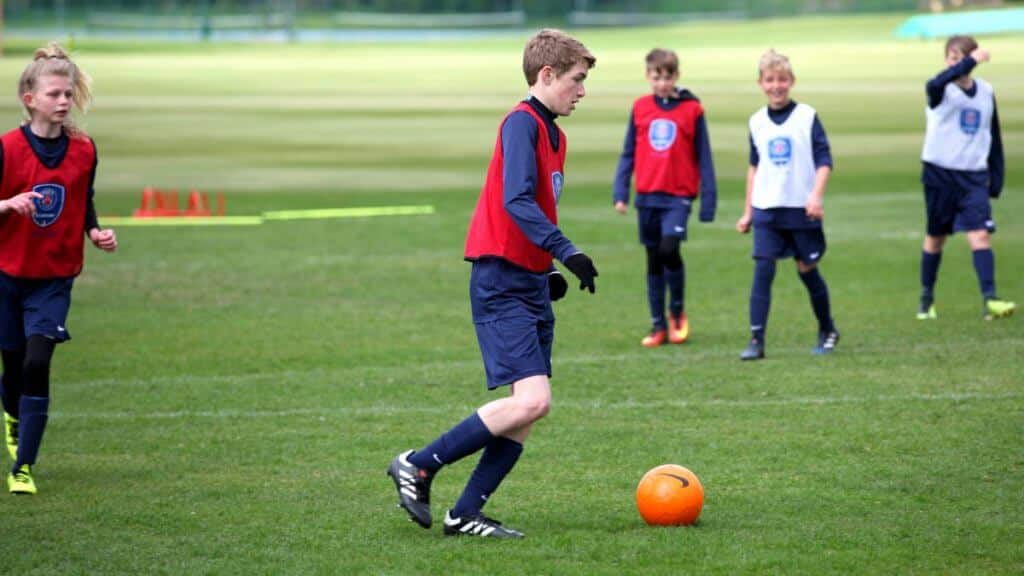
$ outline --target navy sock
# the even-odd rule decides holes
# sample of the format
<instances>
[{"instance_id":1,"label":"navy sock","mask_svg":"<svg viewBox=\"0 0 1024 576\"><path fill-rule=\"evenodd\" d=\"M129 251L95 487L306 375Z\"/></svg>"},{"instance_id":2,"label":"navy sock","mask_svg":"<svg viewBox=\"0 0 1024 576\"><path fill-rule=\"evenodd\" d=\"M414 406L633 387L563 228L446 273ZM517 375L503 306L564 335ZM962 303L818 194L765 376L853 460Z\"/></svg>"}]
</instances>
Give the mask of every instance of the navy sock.
<instances>
[{"instance_id":1,"label":"navy sock","mask_svg":"<svg viewBox=\"0 0 1024 576\"><path fill-rule=\"evenodd\" d=\"M771 287L776 270L776 260L759 258L755 260L754 278L750 298L750 327L753 338L763 343L771 300Z\"/></svg>"},{"instance_id":2,"label":"navy sock","mask_svg":"<svg viewBox=\"0 0 1024 576\"><path fill-rule=\"evenodd\" d=\"M798 274L807 288L813 310L819 324L819 332L831 332L835 329L830 312L830 304L828 288L818 269L816 267L807 272Z\"/></svg>"},{"instance_id":3,"label":"navy sock","mask_svg":"<svg viewBox=\"0 0 1024 576\"><path fill-rule=\"evenodd\" d=\"M506 437L497 436L486 447L477 466L470 477L464 490L452 510L452 515L456 517L471 516L480 512L490 496L498 487L502 481L514 467L524 449L522 444Z\"/></svg>"},{"instance_id":4,"label":"navy sock","mask_svg":"<svg viewBox=\"0 0 1024 576\"><path fill-rule=\"evenodd\" d=\"M2 398L3 411L17 419L20 413L19 408L20 395L13 392L5 382L0 384L0 398Z\"/></svg>"},{"instance_id":5,"label":"navy sock","mask_svg":"<svg viewBox=\"0 0 1024 576\"><path fill-rule=\"evenodd\" d=\"M423 449L415 452L408 458L409 462L418 467L434 472L443 466L451 464L485 447L494 437L475 411L473 414L443 434Z\"/></svg>"},{"instance_id":6,"label":"navy sock","mask_svg":"<svg viewBox=\"0 0 1024 576\"><path fill-rule=\"evenodd\" d=\"M678 316L685 308L685 263L682 261L680 266L677 270L665 269L665 279L668 285L669 291L669 309L674 316Z\"/></svg>"},{"instance_id":7,"label":"navy sock","mask_svg":"<svg viewBox=\"0 0 1024 576\"><path fill-rule=\"evenodd\" d=\"M17 419L19 413L19 403L23 388L23 367L25 355L24 351L2 350L3 373L0 377L0 396L4 411Z\"/></svg>"},{"instance_id":8,"label":"navy sock","mask_svg":"<svg viewBox=\"0 0 1024 576\"><path fill-rule=\"evenodd\" d=\"M995 297L996 292L995 285L995 272L994 253L990 248L988 249L974 250L972 254L974 266L978 280L980 289L984 299L989 299Z\"/></svg>"},{"instance_id":9,"label":"navy sock","mask_svg":"<svg viewBox=\"0 0 1024 576\"><path fill-rule=\"evenodd\" d=\"M653 326L659 329L666 329L667 325L665 318L665 279L664 275L657 275L647 274L647 293L650 312Z\"/></svg>"},{"instance_id":10,"label":"navy sock","mask_svg":"<svg viewBox=\"0 0 1024 576\"><path fill-rule=\"evenodd\" d=\"M49 397L42 397L22 396L20 401L19 436L17 459L14 469L26 464L31 465L35 463L48 419Z\"/></svg>"},{"instance_id":11,"label":"navy sock","mask_svg":"<svg viewBox=\"0 0 1024 576\"><path fill-rule=\"evenodd\" d=\"M942 256L942 252L932 253L922 250L920 270L920 277L922 288L922 298L930 304L934 300L933 292L937 277L939 267L941 263Z\"/></svg>"}]
</instances>

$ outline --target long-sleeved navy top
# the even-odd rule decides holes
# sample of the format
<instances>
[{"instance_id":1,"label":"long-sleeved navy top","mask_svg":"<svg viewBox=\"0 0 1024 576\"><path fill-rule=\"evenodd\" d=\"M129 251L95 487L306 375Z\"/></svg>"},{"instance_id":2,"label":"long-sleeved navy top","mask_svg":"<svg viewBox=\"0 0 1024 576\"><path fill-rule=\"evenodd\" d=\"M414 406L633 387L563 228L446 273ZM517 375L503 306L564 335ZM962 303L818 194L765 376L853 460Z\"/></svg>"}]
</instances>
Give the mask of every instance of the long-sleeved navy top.
<instances>
[{"instance_id":1,"label":"long-sleeved navy top","mask_svg":"<svg viewBox=\"0 0 1024 576\"><path fill-rule=\"evenodd\" d=\"M505 121L501 130L503 161L503 184L504 206L509 215L532 243L548 252L563 263L568 257L580 252L547 217L536 202L537 170L536 151L539 128L534 117L525 111L514 111ZM556 115L531 95L526 101L545 122L551 145L555 151L560 150L559 133L555 123Z\"/></svg>"},{"instance_id":2,"label":"long-sleeved navy top","mask_svg":"<svg viewBox=\"0 0 1024 576\"><path fill-rule=\"evenodd\" d=\"M993 113L991 125L991 143L987 161L988 167L988 178L989 196L998 197L1003 189L1005 175L1005 164L997 106L993 95ZM928 107L933 109L941 103L944 97L946 86L959 78L970 74L977 64L976 60L970 56L966 56L956 64L945 69L926 83L926 91ZM922 178L926 183L934 183L942 180L942 176L936 175L931 172L944 169L924 162L924 172ZM972 97L977 93L977 84L973 83L969 89L961 88L967 96Z\"/></svg>"},{"instance_id":3,"label":"long-sleeved navy top","mask_svg":"<svg viewBox=\"0 0 1024 576\"><path fill-rule=\"evenodd\" d=\"M704 115L702 113L697 119L695 127L694 144L700 173L701 197L701 221L710 221L714 216L717 200L717 185L708 132ZM613 184L613 202L629 203L630 184L634 169L636 129L634 118L631 111L623 146ZM635 205L642 208L671 208L678 205L678 197L662 192L654 192L645 194L637 194ZM686 100L697 100L687 89L677 89L670 98L656 98L656 102L660 109L670 111Z\"/></svg>"},{"instance_id":4,"label":"long-sleeved navy top","mask_svg":"<svg viewBox=\"0 0 1024 576\"><path fill-rule=\"evenodd\" d=\"M64 131L56 138L45 138L35 135L27 124L20 127L20 128L40 162L48 168L53 169L61 163L68 149L69 139ZM85 233L94 228L100 228L94 205L94 184L98 159L98 153L94 158L94 162L91 168L85 215ZM4 150L0 143L0 175L3 171L4 161Z\"/></svg>"}]
</instances>

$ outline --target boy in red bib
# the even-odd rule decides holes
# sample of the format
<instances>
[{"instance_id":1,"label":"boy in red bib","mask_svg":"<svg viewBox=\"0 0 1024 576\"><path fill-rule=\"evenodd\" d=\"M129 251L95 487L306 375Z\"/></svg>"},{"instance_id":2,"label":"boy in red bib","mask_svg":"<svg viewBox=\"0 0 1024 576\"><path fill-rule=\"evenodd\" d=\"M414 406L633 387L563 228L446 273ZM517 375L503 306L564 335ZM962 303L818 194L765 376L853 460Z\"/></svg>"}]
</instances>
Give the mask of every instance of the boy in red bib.
<instances>
[{"instance_id":1,"label":"boy in red bib","mask_svg":"<svg viewBox=\"0 0 1024 576\"><path fill-rule=\"evenodd\" d=\"M631 176L635 173L637 193L635 203L637 210L640 241L645 247L647 256L647 292L652 322L652 330L640 343L645 347L657 347L665 342L684 343L690 334L685 307L685 265L680 252L680 244L687 239L687 223L693 202L699 193L701 197L700 222L713 222L716 205L716 181L707 128L701 103L690 91L675 86L679 76L677 55L671 51L655 48L646 57L646 75L654 94L641 97L634 102L613 187L614 208L622 215L627 212ZM670 295L668 320L665 315L665 298L666 286Z\"/></svg>"},{"instance_id":2,"label":"boy in red bib","mask_svg":"<svg viewBox=\"0 0 1024 576\"><path fill-rule=\"evenodd\" d=\"M37 490L31 473L48 419L50 362L56 344L71 339L65 324L69 308L71 287L83 264L84 235L101 250L112 252L118 245L113 231L100 229L93 204L93 188L97 158L94 142L74 125L69 116L72 105L84 111L90 102L89 77L74 64L56 43L36 51L32 62L25 68L19 83L19 95L29 121L0 137L0 314L0 347L3 361L2 396L6 448L15 463L7 477L8 491L17 494L35 494Z\"/></svg>"},{"instance_id":3,"label":"boy in red bib","mask_svg":"<svg viewBox=\"0 0 1024 576\"><path fill-rule=\"evenodd\" d=\"M533 423L547 415L551 399L550 383L554 320L551 302L565 296L569 284L552 265L556 258L580 279L580 288L594 292L597 272L590 258L574 247L557 226L557 203L563 190L566 136L555 123L556 116L568 116L585 93L583 83L596 60L580 42L557 30L542 30L527 43L522 64L530 92L529 99L519 103L502 121L485 182L468 231L464 258L472 263L470 294L473 319L486 371L488 389L509 385L512 395L488 403L422 449L405 451L394 458L388 470L398 492L400 504L421 527L431 527L430 486L438 470L480 450L484 451L460 498L444 517L444 534L497 538L522 538L522 533L483 515L482 507L517 462Z\"/></svg>"}]
</instances>

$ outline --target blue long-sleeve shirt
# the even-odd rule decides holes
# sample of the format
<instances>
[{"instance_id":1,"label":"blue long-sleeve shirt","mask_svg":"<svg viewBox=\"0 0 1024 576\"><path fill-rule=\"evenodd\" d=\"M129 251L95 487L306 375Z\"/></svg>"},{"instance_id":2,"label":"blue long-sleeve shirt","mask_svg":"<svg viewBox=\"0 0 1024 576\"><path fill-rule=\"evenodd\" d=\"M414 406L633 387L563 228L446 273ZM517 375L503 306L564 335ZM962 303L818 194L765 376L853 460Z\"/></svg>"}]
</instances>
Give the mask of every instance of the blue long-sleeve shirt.
<instances>
[{"instance_id":1,"label":"blue long-sleeve shirt","mask_svg":"<svg viewBox=\"0 0 1024 576\"><path fill-rule=\"evenodd\" d=\"M539 128L533 116L524 111L516 111L509 115L501 129L503 160L503 183L504 207L512 219L532 243L548 252L562 263L569 257L579 252L554 223L549 220L536 201L537 172L536 151ZM556 152L561 144L558 130L554 122L556 115L549 110L536 98L530 97L526 101L545 122L551 145Z\"/></svg>"},{"instance_id":2,"label":"blue long-sleeve shirt","mask_svg":"<svg viewBox=\"0 0 1024 576\"><path fill-rule=\"evenodd\" d=\"M990 131L992 139L987 160L989 195L997 198L1001 193L1004 184L1005 174L1005 161L1001 137L1001 132L995 99L993 96L993 113ZM944 98L946 86L957 79L970 74L978 63L971 56L966 56L956 64L945 69L926 83L926 89L927 101L929 108L936 108ZM927 182L933 180L928 172L930 169L939 170L943 169L926 164L923 179ZM975 96L977 89L977 83L972 83L971 89L963 89L964 93L970 97Z\"/></svg>"},{"instance_id":3,"label":"blue long-sleeve shirt","mask_svg":"<svg viewBox=\"0 0 1024 576\"><path fill-rule=\"evenodd\" d=\"M717 202L717 185L708 131L705 118L702 113L697 119L695 124L694 147L700 172L701 206L700 217L701 221L711 221L715 213ZM636 128L632 112L631 111L622 150L613 183L613 203L629 203L630 186L635 164L635 150ZM645 194L637 194L635 205L639 208L672 208L678 206L678 197L662 192L654 192ZM656 98L656 103L662 110L669 111L675 108L685 101L697 99L687 90L677 89L675 95L669 98Z\"/></svg>"}]
</instances>

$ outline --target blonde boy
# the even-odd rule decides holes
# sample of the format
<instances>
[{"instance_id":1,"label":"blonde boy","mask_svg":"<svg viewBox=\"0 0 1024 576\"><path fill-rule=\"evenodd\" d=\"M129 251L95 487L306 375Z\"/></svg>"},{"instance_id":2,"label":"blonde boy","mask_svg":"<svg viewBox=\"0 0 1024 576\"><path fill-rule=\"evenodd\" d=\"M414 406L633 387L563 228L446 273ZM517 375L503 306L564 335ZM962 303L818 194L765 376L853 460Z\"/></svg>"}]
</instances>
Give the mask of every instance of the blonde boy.
<instances>
[{"instance_id":1,"label":"blonde boy","mask_svg":"<svg viewBox=\"0 0 1024 576\"><path fill-rule=\"evenodd\" d=\"M769 103L753 114L749 120L750 152L744 215L736 222L736 230L745 234L754 229L754 276L750 299L750 321L751 339L741 355L741 360L757 360L764 357L766 327L777 258L794 257L800 277L807 289L819 327L814 354L829 354L835 349L839 336L831 316L828 288L818 269L818 264L827 249L822 225L824 192L832 167L830 147L823 127L814 109L790 99L790 90L795 82L795 76L788 58L770 49L760 58L758 83Z\"/></svg>"}]
</instances>

